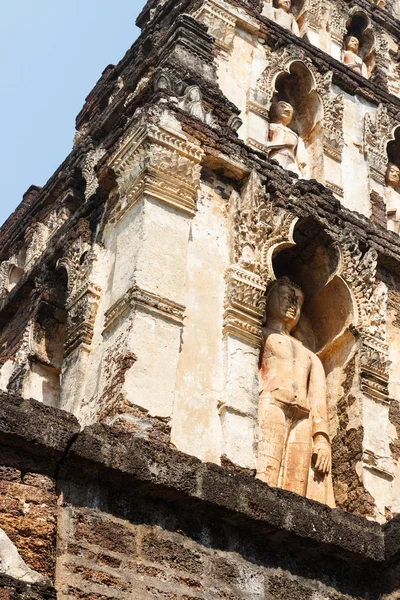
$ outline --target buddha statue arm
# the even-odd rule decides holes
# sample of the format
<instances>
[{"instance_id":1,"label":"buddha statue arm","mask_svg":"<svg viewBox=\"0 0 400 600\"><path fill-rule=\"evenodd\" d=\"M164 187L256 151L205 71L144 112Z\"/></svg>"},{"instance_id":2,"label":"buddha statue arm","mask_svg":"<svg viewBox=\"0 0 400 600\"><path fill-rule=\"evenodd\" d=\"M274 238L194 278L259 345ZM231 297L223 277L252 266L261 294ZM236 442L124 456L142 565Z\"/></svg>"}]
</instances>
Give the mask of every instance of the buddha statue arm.
<instances>
[{"instance_id":1,"label":"buddha statue arm","mask_svg":"<svg viewBox=\"0 0 400 600\"><path fill-rule=\"evenodd\" d=\"M363 77L368 78L369 76L368 70L366 65L363 61L362 64L361 69L361 73Z\"/></svg>"},{"instance_id":2,"label":"buddha statue arm","mask_svg":"<svg viewBox=\"0 0 400 600\"><path fill-rule=\"evenodd\" d=\"M293 17L291 30L294 35L299 36L300 36L300 32L296 19Z\"/></svg>"},{"instance_id":3,"label":"buddha statue arm","mask_svg":"<svg viewBox=\"0 0 400 600\"><path fill-rule=\"evenodd\" d=\"M308 397L309 401L312 423L313 449L314 469L323 474L329 474L331 467L331 453L330 440L328 428L328 419L327 410L325 373L321 362L317 356L312 353L311 358L312 363L309 381Z\"/></svg>"}]
</instances>

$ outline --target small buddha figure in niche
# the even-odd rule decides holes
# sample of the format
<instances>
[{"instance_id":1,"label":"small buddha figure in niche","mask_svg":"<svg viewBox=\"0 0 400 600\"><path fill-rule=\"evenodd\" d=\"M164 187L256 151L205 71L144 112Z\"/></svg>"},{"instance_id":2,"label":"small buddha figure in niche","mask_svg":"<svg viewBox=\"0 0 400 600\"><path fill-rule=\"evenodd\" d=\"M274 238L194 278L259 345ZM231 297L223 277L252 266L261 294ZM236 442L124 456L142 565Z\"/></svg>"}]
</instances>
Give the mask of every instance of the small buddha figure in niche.
<instances>
[{"instance_id":1,"label":"small buddha figure in niche","mask_svg":"<svg viewBox=\"0 0 400 600\"><path fill-rule=\"evenodd\" d=\"M298 37L300 34L299 29L295 18L291 12L291 0L273 0L273 20L280 25L285 28L289 30Z\"/></svg>"},{"instance_id":2,"label":"small buddha figure in niche","mask_svg":"<svg viewBox=\"0 0 400 600\"><path fill-rule=\"evenodd\" d=\"M367 66L359 55L360 43L358 38L354 35L349 35L345 38L344 45L344 49L342 55L342 62L355 72L367 78L368 78L368 73Z\"/></svg>"},{"instance_id":3,"label":"small buddha figure in niche","mask_svg":"<svg viewBox=\"0 0 400 600\"><path fill-rule=\"evenodd\" d=\"M199 119L200 120L209 125L214 125L214 119L210 111L208 111L204 108L203 101L203 97L200 88L195 85L188 87L185 91L183 96L178 101L179 107L186 111L189 115Z\"/></svg>"},{"instance_id":4,"label":"small buddha figure in niche","mask_svg":"<svg viewBox=\"0 0 400 600\"><path fill-rule=\"evenodd\" d=\"M291 171L301 176L301 171L298 158L299 137L289 126L293 118L293 107L288 103L284 101L279 101L272 104L270 111L270 120L267 145L268 151L268 157L277 161L282 167Z\"/></svg>"},{"instance_id":5,"label":"small buddha figure in niche","mask_svg":"<svg viewBox=\"0 0 400 600\"><path fill-rule=\"evenodd\" d=\"M335 507L331 475L331 447L328 424L325 373L320 359L300 341L291 335L300 319L304 297L303 291L286 277L282 277L272 287L267 298L266 322L263 328L263 344L260 356L259 371L260 390L259 405L259 439L257 465L257 477L272 486L277 486Z\"/></svg>"}]
</instances>

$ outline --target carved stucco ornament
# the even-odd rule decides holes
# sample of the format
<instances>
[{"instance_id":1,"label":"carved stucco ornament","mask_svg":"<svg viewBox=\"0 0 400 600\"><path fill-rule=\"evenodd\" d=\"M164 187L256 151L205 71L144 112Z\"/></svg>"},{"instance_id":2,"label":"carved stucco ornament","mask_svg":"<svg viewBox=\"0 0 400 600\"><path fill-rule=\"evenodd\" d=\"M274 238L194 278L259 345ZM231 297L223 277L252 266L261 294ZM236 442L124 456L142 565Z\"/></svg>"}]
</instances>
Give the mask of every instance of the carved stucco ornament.
<instances>
[{"instance_id":1,"label":"carved stucco ornament","mask_svg":"<svg viewBox=\"0 0 400 600\"><path fill-rule=\"evenodd\" d=\"M237 26L246 31L254 32L258 31L260 26L257 20L250 15L247 10L224 0L205 0L201 6L195 10L193 15L196 20L204 24L208 27L208 33L214 37L216 46L223 51L222 54L228 54L232 49Z\"/></svg>"},{"instance_id":2,"label":"carved stucco ornament","mask_svg":"<svg viewBox=\"0 0 400 600\"><path fill-rule=\"evenodd\" d=\"M86 201L88 199L95 193L99 186L95 169L101 158L105 155L106 151L104 149L98 148L99 149L92 150L87 154L82 171L82 175L86 182L85 197Z\"/></svg>"},{"instance_id":3,"label":"carved stucco ornament","mask_svg":"<svg viewBox=\"0 0 400 600\"><path fill-rule=\"evenodd\" d=\"M8 282L8 278L11 266L11 265L10 261L6 260L5 260L0 263L0 301L4 299L7 295L8 291L7 286Z\"/></svg>"},{"instance_id":4,"label":"carved stucco ornament","mask_svg":"<svg viewBox=\"0 0 400 600\"><path fill-rule=\"evenodd\" d=\"M199 21L208 27L208 33L215 38L216 45L225 51L229 51L232 46L234 38L236 25L237 20L235 16L230 13L222 3L211 0L206 0L193 16Z\"/></svg>"},{"instance_id":5,"label":"carved stucco ornament","mask_svg":"<svg viewBox=\"0 0 400 600\"><path fill-rule=\"evenodd\" d=\"M25 233L25 244L27 249L26 254L25 271L29 270L42 254L46 246L49 235L49 229L44 223L36 222L28 227Z\"/></svg>"},{"instance_id":6,"label":"carved stucco ornament","mask_svg":"<svg viewBox=\"0 0 400 600\"><path fill-rule=\"evenodd\" d=\"M366 155L369 167L370 175L374 180L383 185L385 181L385 175L388 161L387 150L387 144L391 141L395 139L394 134L397 123L384 105L380 104L377 109L374 117L369 113L365 114L364 129L364 151Z\"/></svg>"},{"instance_id":7,"label":"carved stucco ornament","mask_svg":"<svg viewBox=\"0 0 400 600\"><path fill-rule=\"evenodd\" d=\"M210 110L207 110L205 107L202 93L199 87L195 85L187 86L182 96L177 99L177 103L180 108L189 115L211 126L216 126L217 123Z\"/></svg>"},{"instance_id":8,"label":"carved stucco ornament","mask_svg":"<svg viewBox=\"0 0 400 600\"><path fill-rule=\"evenodd\" d=\"M185 136L177 128L173 118L169 122L167 117L158 125L154 123L147 122L146 115L139 119L137 124L125 138L117 151L111 159L109 165L115 171L117 178L119 199L114 210L114 219L120 219L126 211L136 204L144 194L154 198L190 215L194 215L194 204L196 193L200 182L201 160L204 153L199 146L188 142Z\"/></svg>"},{"instance_id":9,"label":"carved stucco ornament","mask_svg":"<svg viewBox=\"0 0 400 600\"><path fill-rule=\"evenodd\" d=\"M350 289L355 304L354 309L355 314L354 323L359 333L360 341L361 387L364 393L373 398L388 403L388 388L389 372L388 347L386 335L386 317L388 297L387 286L382 282L378 282L376 277L378 256L375 248L370 248L365 252L361 251L357 235L353 232L345 231L339 244L340 250L340 265L338 273Z\"/></svg>"},{"instance_id":10,"label":"carved stucco ornament","mask_svg":"<svg viewBox=\"0 0 400 600\"><path fill-rule=\"evenodd\" d=\"M68 280L68 291L66 308L68 312L68 317L65 346L65 356L67 356L77 348L89 351L91 344L101 291L101 288L92 281L93 265L96 259L94 251L83 235L75 240L70 246L63 257L57 263L57 269L66 269Z\"/></svg>"},{"instance_id":11,"label":"carved stucco ornament","mask_svg":"<svg viewBox=\"0 0 400 600\"><path fill-rule=\"evenodd\" d=\"M259 346L261 342L261 327L265 311L265 289L275 278L272 263L273 252L281 245L288 246L294 244L292 236L294 227L298 219L282 209L273 206L266 194L259 175L253 170L241 194L233 192L230 199L230 211L232 238L232 263L226 274L226 290L223 334L231 334L255 346Z\"/></svg>"},{"instance_id":12,"label":"carved stucco ornament","mask_svg":"<svg viewBox=\"0 0 400 600\"><path fill-rule=\"evenodd\" d=\"M329 25L329 32L333 41L341 45L346 32L346 23L348 16L347 9L342 3L335 0L305 0L301 14L303 21L302 33L306 32L309 27L318 33L325 27Z\"/></svg>"}]
</instances>

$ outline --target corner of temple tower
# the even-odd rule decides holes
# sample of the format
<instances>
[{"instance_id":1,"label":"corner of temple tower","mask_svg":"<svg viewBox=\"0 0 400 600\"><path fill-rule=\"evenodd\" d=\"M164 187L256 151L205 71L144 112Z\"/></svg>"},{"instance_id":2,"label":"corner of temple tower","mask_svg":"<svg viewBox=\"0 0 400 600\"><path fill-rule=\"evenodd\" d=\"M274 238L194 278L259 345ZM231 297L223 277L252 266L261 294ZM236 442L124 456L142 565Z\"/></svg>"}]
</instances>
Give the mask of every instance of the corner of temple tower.
<instances>
[{"instance_id":1,"label":"corner of temple tower","mask_svg":"<svg viewBox=\"0 0 400 600\"><path fill-rule=\"evenodd\" d=\"M125 600L248 600L394 600L399 597L400 431L400 74L399 70L400 10L397 0L149 0L138 18L141 35L118 64L106 68L77 117L73 149L63 164L42 188L32 186L0 230L0 500L0 599Z\"/></svg>"}]
</instances>

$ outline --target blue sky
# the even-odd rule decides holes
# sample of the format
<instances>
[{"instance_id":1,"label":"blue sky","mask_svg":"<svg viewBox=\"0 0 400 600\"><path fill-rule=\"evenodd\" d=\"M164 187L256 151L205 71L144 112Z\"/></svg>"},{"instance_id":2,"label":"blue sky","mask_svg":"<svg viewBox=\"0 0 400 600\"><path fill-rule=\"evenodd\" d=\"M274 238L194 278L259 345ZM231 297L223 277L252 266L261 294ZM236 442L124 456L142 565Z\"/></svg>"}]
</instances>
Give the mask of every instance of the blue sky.
<instances>
[{"instance_id":1,"label":"blue sky","mask_svg":"<svg viewBox=\"0 0 400 600\"><path fill-rule=\"evenodd\" d=\"M1 190L0 213L0 225L20 202L23 194L31 184L44 185L56 168L70 152L75 129L75 118L82 106L85 98L108 64L116 64L135 40L139 32L135 25L135 20L144 4L144 0L18 0L4 2L0 27L0 52L2 67L2 82L0 98L0 112L2 116L0 154Z\"/></svg>"}]
</instances>

